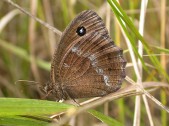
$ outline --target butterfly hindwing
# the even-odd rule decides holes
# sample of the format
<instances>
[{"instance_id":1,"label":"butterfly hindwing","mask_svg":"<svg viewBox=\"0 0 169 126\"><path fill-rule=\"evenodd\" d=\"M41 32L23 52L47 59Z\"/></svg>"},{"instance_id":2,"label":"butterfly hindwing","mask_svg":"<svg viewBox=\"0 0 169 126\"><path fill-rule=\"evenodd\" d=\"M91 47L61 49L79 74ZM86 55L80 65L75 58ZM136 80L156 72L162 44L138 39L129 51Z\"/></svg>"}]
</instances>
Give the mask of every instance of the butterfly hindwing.
<instances>
[{"instance_id":1,"label":"butterfly hindwing","mask_svg":"<svg viewBox=\"0 0 169 126\"><path fill-rule=\"evenodd\" d=\"M78 98L99 96L103 96L119 89L123 80L125 76L125 68L126 62L124 58L123 59L123 54L122 49L114 45L114 43L109 36L104 24L102 20L94 11L89 10L81 13L73 20L63 33L58 48L55 52L51 68L51 79L53 87L57 87L54 92L59 99L63 98L67 98L66 94L72 98ZM59 93L60 96L58 96L58 91Z\"/></svg>"}]
</instances>

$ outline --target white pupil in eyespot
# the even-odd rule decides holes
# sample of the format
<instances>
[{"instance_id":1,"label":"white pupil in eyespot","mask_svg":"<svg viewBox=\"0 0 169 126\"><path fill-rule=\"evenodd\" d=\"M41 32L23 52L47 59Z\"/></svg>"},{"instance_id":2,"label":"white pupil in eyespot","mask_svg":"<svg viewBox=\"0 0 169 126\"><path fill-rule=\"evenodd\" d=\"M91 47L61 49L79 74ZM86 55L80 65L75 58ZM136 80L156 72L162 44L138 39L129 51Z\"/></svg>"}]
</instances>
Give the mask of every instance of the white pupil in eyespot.
<instances>
[{"instance_id":1,"label":"white pupil in eyespot","mask_svg":"<svg viewBox=\"0 0 169 126\"><path fill-rule=\"evenodd\" d=\"M82 27L79 32L79 33L83 33L84 31L84 29Z\"/></svg>"}]
</instances>

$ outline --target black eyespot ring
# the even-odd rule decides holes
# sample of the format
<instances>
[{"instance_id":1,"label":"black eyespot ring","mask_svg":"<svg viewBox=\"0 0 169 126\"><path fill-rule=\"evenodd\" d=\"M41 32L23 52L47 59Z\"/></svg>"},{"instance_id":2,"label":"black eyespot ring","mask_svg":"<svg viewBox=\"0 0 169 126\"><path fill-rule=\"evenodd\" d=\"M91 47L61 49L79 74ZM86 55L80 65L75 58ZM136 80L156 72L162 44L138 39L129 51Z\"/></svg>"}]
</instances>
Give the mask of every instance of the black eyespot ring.
<instances>
[{"instance_id":1,"label":"black eyespot ring","mask_svg":"<svg viewBox=\"0 0 169 126\"><path fill-rule=\"evenodd\" d=\"M82 36L86 34L86 29L82 26L77 28L76 33L80 36Z\"/></svg>"}]
</instances>

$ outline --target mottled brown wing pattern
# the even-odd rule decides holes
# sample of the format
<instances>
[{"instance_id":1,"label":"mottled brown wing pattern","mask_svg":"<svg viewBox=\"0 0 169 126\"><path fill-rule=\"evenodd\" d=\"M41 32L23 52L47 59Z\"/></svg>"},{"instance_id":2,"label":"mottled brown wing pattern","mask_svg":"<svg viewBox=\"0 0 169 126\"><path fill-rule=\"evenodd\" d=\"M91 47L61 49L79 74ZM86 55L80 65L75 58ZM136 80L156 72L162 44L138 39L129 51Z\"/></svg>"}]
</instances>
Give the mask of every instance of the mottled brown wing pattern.
<instances>
[{"instance_id":1,"label":"mottled brown wing pattern","mask_svg":"<svg viewBox=\"0 0 169 126\"><path fill-rule=\"evenodd\" d=\"M51 78L50 89L53 95L54 95L59 99L66 99L67 97L76 98L92 97L99 96L103 96L119 89L123 80L125 77L125 68L126 62L123 57L123 53L122 49L114 45L114 43L109 36L104 24L102 20L95 12L89 10L81 13L76 17L66 29L63 33L58 48L55 53L51 67Z\"/></svg>"},{"instance_id":2,"label":"mottled brown wing pattern","mask_svg":"<svg viewBox=\"0 0 169 126\"><path fill-rule=\"evenodd\" d=\"M121 48L115 46L112 41L107 41L110 39L106 39L101 43L104 45L105 42L105 46L99 47L101 48L91 50L91 51L84 51L85 52L83 53L79 53L82 55L77 55L74 50L74 55L77 59L75 63L70 64L70 68L72 68L72 69L67 70L69 71L63 80L67 80L63 82L64 91L65 89L72 98L102 96L110 93L115 91L119 89L123 80L125 76L125 66L126 62L123 57ZM78 68L77 70L73 69L74 68ZM85 53L86 52L87 52L88 56ZM112 45L108 44L111 43ZM81 88L82 90L79 89Z\"/></svg>"}]
</instances>

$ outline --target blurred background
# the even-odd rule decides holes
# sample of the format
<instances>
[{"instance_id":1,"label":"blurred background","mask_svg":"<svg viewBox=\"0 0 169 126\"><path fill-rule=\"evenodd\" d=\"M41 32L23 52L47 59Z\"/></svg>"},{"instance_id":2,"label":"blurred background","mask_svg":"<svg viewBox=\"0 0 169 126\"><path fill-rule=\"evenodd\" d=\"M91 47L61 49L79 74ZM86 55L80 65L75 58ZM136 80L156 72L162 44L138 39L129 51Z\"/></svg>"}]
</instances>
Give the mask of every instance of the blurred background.
<instances>
[{"instance_id":1,"label":"blurred background","mask_svg":"<svg viewBox=\"0 0 169 126\"><path fill-rule=\"evenodd\" d=\"M21 98L23 97L36 99L40 99L44 96L38 87L45 84L50 78L50 65L53 53L59 42L60 35L53 32L31 18L3 0L4 1L0 1L0 97L16 97ZM135 75L127 45L123 36L120 30L120 28L112 11L110 9L110 15L107 17L107 13L109 6L106 0L95 1L97 0L89 0L85 1L79 0L43 0L39 1L33 0L15 0L16 3L26 10L30 12L37 17L53 26L62 32L74 17L79 13L84 10L90 9L96 11L103 19L110 33L111 38L115 41L116 44L124 49L126 59L128 63L127 74L129 76L134 80L136 79L136 75ZM161 51L152 48L153 53L156 54L166 72L169 73L169 58L167 54L169 46L169 1L161 0L150 0L147 7L144 28L144 37L150 46L153 46L166 48L165 54L160 55ZM109 105L109 116L114 118L122 122L127 125L131 125L133 120L134 106L135 102L134 97L130 97L110 102ZM118 0L121 6L134 23L134 25L138 28L139 23L141 0ZM166 125L169 124L169 115L165 115L165 124L163 122L161 117L162 113L152 101L150 102L151 111L156 125ZM167 82L167 80L160 75L155 69L150 68L151 75L143 71L143 81L154 81ZM169 94L167 89L159 89L152 93L156 98L165 102L166 106L169 106L169 100L168 98ZM81 123L86 123L85 120L89 120L93 126L97 120L93 117L86 113L78 117ZM141 125L149 125L144 105L142 108L142 115ZM19 80L25 80L39 82L39 84L26 82L16 82ZM151 65L148 56L143 56L146 63ZM104 111L103 106L99 106L97 109L102 112ZM137 44L137 38L133 37ZM163 95L164 99L161 98Z\"/></svg>"}]
</instances>

